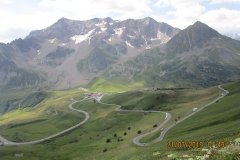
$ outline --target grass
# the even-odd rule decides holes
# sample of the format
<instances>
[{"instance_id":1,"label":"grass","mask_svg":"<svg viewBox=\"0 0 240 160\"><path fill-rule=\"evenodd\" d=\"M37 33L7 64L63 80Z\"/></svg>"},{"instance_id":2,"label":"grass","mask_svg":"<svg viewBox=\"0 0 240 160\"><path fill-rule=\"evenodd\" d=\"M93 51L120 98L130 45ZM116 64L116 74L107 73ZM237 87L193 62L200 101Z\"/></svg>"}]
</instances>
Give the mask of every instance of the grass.
<instances>
[{"instance_id":1,"label":"grass","mask_svg":"<svg viewBox=\"0 0 240 160\"><path fill-rule=\"evenodd\" d=\"M6 148L8 151L1 154L1 158L5 159L12 158L11 153L20 153L24 152L24 157L28 157L34 158L41 157L41 159L73 159L81 155L81 159L95 159L96 156L99 159L113 159L117 155L125 157L127 155L120 155L124 152L127 153L126 151L134 152L136 149L132 143L132 139L136 136L138 130L142 130L143 133L151 129L153 125L161 120L165 116L158 113L151 113L147 114L141 113L134 113L116 112L112 110L116 107L114 106L104 106L100 104L95 104L91 101L86 102L78 103L73 107L83 109L87 111L91 114L91 118L89 122L85 125L75 130L70 134L65 135L50 142L45 144L35 145L31 148L28 146L14 147L10 147ZM103 151L105 148L108 150L105 154ZM110 139L110 143L105 142L108 139ZM115 133L118 137L113 137ZM119 142L118 139L123 139ZM62 146L59 148L56 146ZM0 148L0 154L2 151ZM36 151L32 152L32 149ZM11 151L13 148L14 152ZM126 132L126 135L123 133ZM106 113L102 112L106 111ZM47 151L51 150L51 152Z\"/></svg>"},{"instance_id":2,"label":"grass","mask_svg":"<svg viewBox=\"0 0 240 160\"><path fill-rule=\"evenodd\" d=\"M84 94L80 90L76 89L75 90L55 91L47 91L47 97L34 107L24 107L24 106L19 109L13 110L1 116L0 117L0 134L10 140L17 141L27 141L39 139L53 134L70 127L80 122L85 116L73 111L69 110L67 106L71 103L70 99L73 97L75 98L79 98ZM27 96L30 100L26 99L28 102L32 100L32 96Z\"/></svg>"},{"instance_id":3,"label":"grass","mask_svg":"<svg viewBox=\"0 0 240 160\"><path fill-rule=\"evenodd\" d=\"M2 114L10 110L15 109L19 106L18 105L22 99L23 99L28 96L31 92L31 90L5 90L1 89L0 96L0 114Z\"/></svg>"},{"instance_id":4,"label":"grass","mask_svg":"<svg viewBox=\"0 0 240 160\"><path fill-rule=\"evenodd\" d=\"M125 85L124 83L118 82L122 80L115 79L117 78L111 80L107 80L103 78L96 78L90 83L89 83L87 87L92 91L107 92L119 92L126 91L138 88L142 88L144 86L144 82L142 81L135 82L131 84Z\"/></svg>"},{"instance_id":5,"label":"grass","mask_svg":"<svg viewBox=\"0 0 240 160\"><path fill-rule=\"evenodd\" d=\"M150 146L141 148L136 146L132 143L132 139L136 136L138 131L146 132L152 129L154 124L158 123L164 119L165 115L157 113L136 113L114 112L115 106L109 106L95 103L91 100L77 103L73 107L80 108L90 113L90 120L84 125L68 134L63 135L48 142L36 145L13 147L0 147L0 159L6 160L17 159L47 159L68 160L73 159L90 160L94 159L103 160L146 160L169 159L166 155L175 154L199 154L200 152L196 150L175 150L167 147L166 142L180 140L224 140L228 141L240 137L239 129L240 115L240 106L239 102L240 94L240 82L223 86L230 91L230 94L218 102L206 108L192 117L180 123L166 134L164 141ZM103 99L104 102L120 104L129 109L148 109L148 106L154 105L154 109L165 110L172 113L174 118L182 117L192 111L192 108L201 106L207 103L219 95L219 90L215 87L204 89L179 90L165 91L132 91L114 94ZM35 121L30 115L34 114L39 115L39 119L44 117L42 113L54 109L63 113L68 113L67 106L71 97L78 99L82 97L83 93L76 90L67 90L63 91L52 91L51 97L46 98L36 109L23 109L8 113L0 117L1 118L2 126L10 124L18 125L11 129L22 129L25 127L35 127L40 123L46 123L47 121ZM47 117L52 117L51 129L53 124L56 126L64 122L62 117L57 118L53 112ZM69 120L68 124L75 122L70 115L63 118ZM142 140L146 142L154 138L154 134ZM23 157L15 157L17 154L22 154ZM22 125L18 126L20 118ZM75 116L80 118L79 114ZM110 142L106 143L109 138ZM0 132L4 131L0 128ZM114 134L118 135L115 138Z\"/></svg>"},{"instance_id":6,"label":"grass","mask_svg":"<svg viewBox=\"0 0 240 160\"><path fill-rule=\"evenodd\" d=\"M170 112L172 115L172 119L165 127L173 123L175 119L178 119L192 112L193 108L202 106L206 104L216 98L220 94L218 87L213 87L206 89L192 89L178 90L174 90L152 91L153 90L145 91L133 91L121 93L104 98L103 100L108 102L122 105L124 109L133 109L154 110L160 110ZM148 142L153 140L159 136L161 132L156 132L143 138L140 142Z\"/></svg>"},{"instance_id":7,"label":"grass","mask_svg":"<svg viewBox=\"0 0 240 160\"><path fill-rule=\"evenodd\" d=\"M78 123L84 118L83 115L79 115L79 113L72 112L68 113L63 113L65 112L59 113L58 111L58 115L54 116L50 116L52 117L48 119L39 119L13 124L9 124L5 126L1 126L1 131L0 133L5 137L10 140L21 142L22 141L28 141L35 140L49 136L67 128L68 128Z\"/></svg>"},{"instance_id":8,"label":"grass","mask_svg":"<svg viewBox=\"0 0 240 160\"><path fill-rule=\"evenodd\" d=\"M220 100L219 102L212 105L206 108L192 117L176 126L176 127L168 133L165 140L173 140L182 139L189 140L193 139L204 140L216 140L228 138L240 133L240 125L239 127L240 119L240 101L238 100L240 97L240 82L222 86L231 92L226 97Z\"/></svg>"}]
</instances>

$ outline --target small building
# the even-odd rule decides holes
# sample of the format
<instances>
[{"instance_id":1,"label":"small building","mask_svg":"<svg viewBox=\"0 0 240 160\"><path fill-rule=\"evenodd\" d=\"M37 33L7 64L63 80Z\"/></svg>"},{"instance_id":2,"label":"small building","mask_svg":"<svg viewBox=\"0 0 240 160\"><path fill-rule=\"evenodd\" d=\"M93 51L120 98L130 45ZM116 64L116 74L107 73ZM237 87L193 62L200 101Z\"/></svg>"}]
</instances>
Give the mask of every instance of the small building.
<instances>
[{"instance_id":1,"label":"small building","mask_svg":"<svg viewBox=\"0 0 240 160\"><path fill-rule=\"evenodd\" d=\"M198 108L193 108L193 112L197 111Z\"/></svg>"}]
</instances>

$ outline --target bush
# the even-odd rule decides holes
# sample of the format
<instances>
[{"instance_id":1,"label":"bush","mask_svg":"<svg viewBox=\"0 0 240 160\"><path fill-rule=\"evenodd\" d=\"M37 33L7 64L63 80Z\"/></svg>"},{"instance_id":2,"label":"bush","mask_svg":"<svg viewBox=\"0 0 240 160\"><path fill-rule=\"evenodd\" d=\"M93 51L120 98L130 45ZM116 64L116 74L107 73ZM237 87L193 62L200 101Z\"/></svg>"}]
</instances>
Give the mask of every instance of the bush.
<instances>
[{"instance_id":1,"label":"bush","mask_svg":"<svg viewBox=\"0 0 240 160\"><path fill-rule=\"evenodd\" d=\"M129 130L131 130L131 127L126 128Z\"/></svg>"},{"instance_id":2,"label":"bush","mask_svg":"<svg viewBox=\"0 0 240 160\"><path fill-rule=\"evenodd\" d=\"M117 134L115 132L114 137L117 137Z\"/></svg>"},{"instance_id":3,"label":"bush","mask_svg":"<svg viewBox=\"0 0 240 160\"><path fill-rule=\"evenodd\" d=\"M104 149L103 152L107 152L107 149Z\"/></svg>"},{"instance_id":4,"label":"bush","mask_svg":"<svg viewBox=\"0 0 240 160\"><path fill-rule=\"evenodd\" d=\"M111 139L107 139L106 142L106 143L110 143L111 141Z\"/></svg>"},{"instance_id":5,"label":"bush","mask_svg":"<svg viewBox=\"0 0 240 160\"><path fill-rule=\"evenodd\" d=\"M128 135L127 134L127 132L124 132L124 136Z\"/></svg>"},{"instance_id":6,"label":"bush","mask_svg":"<svg viewBox=\"0 0 240 160\"><path fill-rule=\"evenodd\" d=\"M141 134L143 132L140 130L136 133Z\"/></svg>"},{"instance_id":7,"label":"bush","mask_svg":"<svg viewBox=\"0 0 240 160\"><path fill-rule=\"evenodd\" d=\"M153 128L155 128L159 125L155 124L154 123Z\"/></svg>"}]
</instances>

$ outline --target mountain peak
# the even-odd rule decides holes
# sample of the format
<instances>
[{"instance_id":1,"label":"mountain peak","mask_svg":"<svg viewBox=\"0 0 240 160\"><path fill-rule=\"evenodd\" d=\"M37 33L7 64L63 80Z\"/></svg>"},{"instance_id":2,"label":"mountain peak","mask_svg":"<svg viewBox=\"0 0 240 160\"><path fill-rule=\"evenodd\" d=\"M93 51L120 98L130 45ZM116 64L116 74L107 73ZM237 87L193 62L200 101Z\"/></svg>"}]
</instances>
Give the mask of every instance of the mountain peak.
<instances>
[{"instance_id":1,"label":"mountain peak","mask_svg":"<svg viewBox=\"0 0 240 160\"><path fill-rule=\"evenodd\" d=\"M199 31L199 28L202 32L204 30L208 30L212 32L214 32L214 34L218 34L218 32L212 28L210 27L206 24L200 21L196 21L193 25L191 25L185 29L192 29L196 31Z\"/></svg>"},{"instance_id":2,"label":"mountain peak","mask_svg":"<svg viewBox=\"0 0 240 160\"><path fill-rule=\"evenodd\" d=\"M220 36L220 34L218 32L207 25L199 21L197 21L192 25L181 31L176 36L171 39L167 45L168 45L168 49L173 51L174 52L182 53L183 52L189 51L196 47L199 48L203 47L205 43L206 43L212 39Z\"/></svg>"},{"instance_id":3,"label":"mountain peak","mask_svg":"<svg viewBox=\"0 0 240 160\"><path fill-rule=\"evenodd\" d=\"M114 20L110 17L107 17L103 19L108 22L112 21Z\"/></svg>"},{"instance_id":4,"label":"mountain peak","mask_svg":"<svg viewBox=\"0 0 240 160\"><path fill-rule=\"evenodd\" d=\"M109 23L114 21L112 18L108 17L104 18L95 18L88 20L96 23L98 23L102 21Z\"/></svg>"},{"instance_id":5,"label":"mountain peak","mask_svg":"<svg viewBox=\"0 0 240 160\"><path fill-rule=\"evenodd\" d=\"M146 17L142 19L143 21L148 22L157 22L157 21L150 17Z\"/></svg>"},{"instance_id":6,"label":"mountain peak","mask_svg":"<svg viewBox=\"0 0 240 160\"><path fill-rule=\"evenodd\" d=\"M202 22L198 21L197 20L194 24L189 26L188 28L191 28L204 30L208 30L215 33L216 34L218 34L218 32L212 28L210 27L206 24Z\"/></svg>"},{"instance_id":7,"label":"mountain peak","mask_svg":"<svg viewBox=\"0 0 240 160\"><path fill-rule=\"evenodd\" d=\"M200 21L196 21L193 25L201 26L202 24L202 26L205 25L206 25L206 24Z\"/></svg>"},{"instance_id":8,"label":"mountain peak","mask_svg":"<svg viewBox=\"0 0 240 160\"><path fill-rule=\"evenodd\" d=\"M67 18L63 17L61 18L56 22L64 22L73 21Z\"/></svg>"}]
</instances>

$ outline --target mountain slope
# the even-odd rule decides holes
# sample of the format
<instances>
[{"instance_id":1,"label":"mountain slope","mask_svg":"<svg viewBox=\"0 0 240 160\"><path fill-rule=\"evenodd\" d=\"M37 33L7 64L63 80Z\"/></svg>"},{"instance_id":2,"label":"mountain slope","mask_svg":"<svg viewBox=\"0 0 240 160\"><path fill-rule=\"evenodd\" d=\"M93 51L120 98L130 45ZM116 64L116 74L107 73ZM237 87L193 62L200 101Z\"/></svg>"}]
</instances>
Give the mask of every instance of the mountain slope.
<instances>
[{"instance_id":1,"label":"mountain slope","mask_svg":"<svg viewBox=\"0 0 240 160\"><path fill-rule=\"evenodd\" d=\"M80 84L86 84L94 78L103 74L107 68L124 62L131 58L136 56L146 49L155 46L163 45L179 32L179 29L173 27L165 23L160 23L148 17L149 18L140 19L136 20L132 19L121 21L114 20L110 18L99 18L83 21L72 20L64 18L62 18L48 28L31 32L25 39L18 39L10 43L9 45L12 49L14 57L13 62L21 68L33 68L36 73L43 75L47 82L48 86L55 88L67 88L76 86Z\"/></svg>"},{"instance_id":2,"label":"mountain slope","mask_svg":"<svg viewBox=\"0 0 240 160\"><path fill-rule=\"evenodd\" d=\"M128 84L140 83L148 86L177 87L185 87L208 86L239 79L240 71L240 42L224 36L219 33L205 24L197 22L183 30L180 30L165 23L160 23L149 17L142 19L129 19L120 21L109 18L97 18L84 21L71 20L62 18L52 25L45 29L31 32L25 39L18 39L8 44L1 44L1 61L2 67L0 86L25 87L29 87L38 85L57 89L68 88L86 84L98 77L104 78L105 82L109 81L115 83L117 78L117 83Z\"/></svg>"},{"instance_id":3,"label":"mountain slope","mask_svg":"<svg viewBox=\"0 0 240 160\"><path fill-rule=\"evenodd\" d=\"M0 88L19 88L34 87L38 87L38 85L44 81L44 79L36 73L32 71L29 69L19 67L13 60L14 59L13 56L14 51L12 47L8 45L1 44L0 47Z\"/></svg>"},{"instance_id":4,"label":"mountain slope","mask_svg":"<svg viewBox=\"0 0 240 160\"><path fill-rule=\"evenodd\" d=\"M111 69L105 74L109 77L120 76L128 77L132 80L144 79L149 86L174 87L185 87L208 86L223 83L229 81L240 79L240 42L224 36L201 22L196 22L195 24L181 31L170 40L166 44L162 49L157 48L146 50L145 52L134 59L129 61L119 69Z\"/></svg>"}]
</instances>

